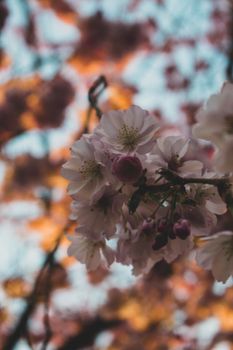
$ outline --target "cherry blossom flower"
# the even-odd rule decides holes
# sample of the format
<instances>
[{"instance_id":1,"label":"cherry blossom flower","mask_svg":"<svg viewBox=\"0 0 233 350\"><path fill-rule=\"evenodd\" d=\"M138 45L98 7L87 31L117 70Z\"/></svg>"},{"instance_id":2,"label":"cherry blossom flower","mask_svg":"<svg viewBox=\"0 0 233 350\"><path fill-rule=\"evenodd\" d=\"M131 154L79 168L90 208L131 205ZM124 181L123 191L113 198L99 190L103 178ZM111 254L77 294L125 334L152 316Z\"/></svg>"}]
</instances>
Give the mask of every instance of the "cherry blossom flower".
<instances>
[{"instance_id":1,"label":"cherry blossom flower","mask_svg":"<svg viewBox=\"0 0 233 350\"><path fill-rule=\"evenodd\" d=\"M202 238L202 246L198 249L196 253L196 257L197 263L205 269L211 270L213 275L216 280L222 282L226 282L229 277L233 275L233 231L222 231L210 237Z\"/></svg>"},{"instance_id":2,"label":"cherry blossom flower","mask_svg":"<svg viewBox=\"0 0 233 350\"><path fill-rule=\"evenodd\" d=\"M88 237L89 236L88 232L92 232L93 237L99 236L100 237L103 235L108 238L114 235L116 228L116 224L120 221L121 209L123 203L124 197L122 194L120 194L109 187L105 187L100 190L97 194L93 196L91 201L73 201L71 207L72 212L71 219L78 220L79 228L77 228L83 232L87 232Z\"/></svg>"},{"instance_id":3,"label":"cherry blossom flower","mask_svg":"<svg viewBox=\"0 0 233 350\"><path fill-rule=\"evenodd\" d=\"M104 262L110 265L115 257L118 262L131 266L134 274L146 273L159 261L163 259L170 263L180 255L187 255L193 248L194 236L205 235L207 240L198 254L199 263L212 270L217 279L224 280L232 273L233 233L223 232L208 239L209 234L216 231L219 216L225 214L228 208L218 191L223 176L212 172L208 165L203 165L196 143L182 136L163 136L156 140L155 135L158 126L155 119L138 107L134 106L127 110L110 112L105 114L92 135L85 135L72 146L71 158L63 167L62 173L70 182L68 190L73 198L71 209L71 219L77 220L76 234L70 238L72 242L68 250L68 255L73 255L90 270L94 269ZM216 127L216 138L222 139L218 144L218 158L215 158L216 168L222 171L232 171L232 162L226 160L231 158L231 146L230 129L222 128L218 136ZM214 97L207 103L206 116L206 126L209 122L209 104L212 110L225 109L219 105L231 92L231 86L225 85L221 96ZM106 241L113 238L116 242L116 253L106 245ZM225 254L215 266L216 255L222 248ZM224 275L222 270L227 259L231 263ZM229 114L226 114L225 123L229 122ZM225 150L226 157L220 155Z\"/></svg>"},{"instance_id":4,"label":"cherry blossom flower","mask_svg":"<svg viewBox=\"0 0 233 350\"><path fill-rule=\"evenodd\" d=\"M226 203L222 199L219 194L217 188L211 185L201 184L189 184L185 185L186 195L185 199L179 204L177 206L177 212L184 218L189 220L192 226L192 233L194 228L198 228L199 233L203 234L204 232L209 233L217 223L217 219L216 215L223 215L227 210Z\"/></svg>"},{"instance_id":5,"label":"cherry blossom flower","mask_svg":"<svg viewBox=\"0 0 233 350\"><path fill-rule=\"evenodd\" d=\"M180 136L165 136L167 137L162 137L157 140L157 143L149 154L148 157L148 163L152 165L155 168L167 168L184 176L200 175L203 167L203 164L198 160L187 160L184 158L189 148L190 140Z\"/></svg>"},{"instance_id":6,"label":"cherry blossom flower","mask_svg":"<svg viewBox=\"0 0 233 350\"><path fill-rule=\"evenodd\" d=\"M115 254L113 250L109 247L108 247L103 239L97 241L88 238L80 234L72 236L68 237L71 242L71 244L68 249L68 256L74 256L77 260L86 265L88 270L94 270L98 268L104 260L109 267L113 262L115 258Z\"/></svg>"},{"instance_id":7,"label":"cherry blossom flower","mask_svg":"<svg viewBox=\"0 0 233 350\"><path fill-rule=\"evenodd\" d=\"M175 260L178 256L182 255L186 255L191 252L192 249L194 245L192 237L188 236L185 240L178 237L175 239L170 239L169 238L168 243L166 246L163 250L163 258L169 263Z\"/></svg>"},{"instance_id":8,"label":"cherry blossom flower","mask_svg":"<svg viewBox=\"0 0 233 350\"><path fill-rule=\"evenodd\" d=\"M233 84L226 82L219 93L211 96L208 100L205 106L200 109L196 117L198 122L193 128L193 134L195 137L211 141L218 146L225 142L225 139L232 138L233 134Z\"/></svg>"},{"instance_id":9,"label":"cherry blossom flower","mask_svg":"<svg viewBox=\"0 0 233 350\"><path fill-rule=\"evenodd\" d=\"M232 155L233 145L233 136L232 134L232 138L227 139L219 148L213 161L214 164L216 169L220 172L223 173L228 173L233 172L233 159Z\"/></svg>"},{"instance_id":10,"label":"cherry blossom flower","mask_svg":"<svg viewBox=\"0 0 233 350\"><path fill-rule=\"evenodd\" d=\"M117 111L112 111L107 113L102 116L99 126L95 130L95 135L96 135L115 152L124 153L128 153L137 152L141 154L145 153L151 150L154 144L155 140L154 136L156 131L158 130L158 125L155 118L151 116L144 110L137 106L133 106L127 110Z\"/></svg>"},{"instance_id":11,"label":"cherry blossom flower","mask_svg":"<svg viewBox=\"0 0 233 350\"><path fill-rule=\"evenodd\" d=\"M136 275L143 273L148 272L148 266L152 267L155 263L161 260L163 256L161 251L154 251L152 247L154 241L155 233L148 234L142 231L141 234L137 235L137 239L131 240L130 235L126 238L120 238L118 242L117 251L116 256L118 261L124 264L133 266L133 273Z\"/></svg>"},{"instance_id":12,"label":"cherry blossom flower","mask_svg":"<svg viewBox=\"0 0 233 350\"><path fill-rule=\"evenodd\" d=\"M68 162L64 164L61 172L64 177L71 181L68 187L68 193L71 195L77 195L83 198L90 198L90 196L98 192L108 181L105 176L106 174L106 168L103 162L100 162L100 157L101 157L88 136L83 136L81 140L75 142L71 149L72 150L72 154L71 158Z\"/></svg>"}]
</instances>

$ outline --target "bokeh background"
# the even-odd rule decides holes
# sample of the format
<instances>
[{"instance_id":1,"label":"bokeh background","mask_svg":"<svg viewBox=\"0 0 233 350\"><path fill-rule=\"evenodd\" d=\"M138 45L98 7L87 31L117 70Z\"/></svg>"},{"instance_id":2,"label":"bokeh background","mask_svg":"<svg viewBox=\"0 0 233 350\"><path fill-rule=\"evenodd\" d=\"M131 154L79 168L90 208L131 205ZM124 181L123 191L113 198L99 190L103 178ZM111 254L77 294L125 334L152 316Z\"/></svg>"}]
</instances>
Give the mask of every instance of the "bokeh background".
<instances>
[{"instance_id":1,"label":"bokeh background","mask_svg":"<svg viewBox=\"0 0 233 350\"><path fill-rule=\"evenodd\" d=\"M225 80L233 80L233 13L231 0L0 0L0 143L1 147L0 172L0 349L35 350L39 349L134 350L233 350L233 295L232 280L225 285L215 282L210 274L199 269L191 257L179 260L170 266L162 262L154 267L149 275L137 278L131 274L131 268L114 263L109 271L103 268L88 274L84 266L66 254L68 243L66 236L74 231L74 225L68 220L70 200L66 192L67 181L60 176L61 165L69 158L69 146L85 132L90 132L99 121L88 101L88 91L99 76L104 75L108 84L97 100L102 111L127 108L132 104L138 104L159 118L169 132L190 134L191 125L195 122L195 112L209 95L218 91Z\"/></svg>"}]
</instances>

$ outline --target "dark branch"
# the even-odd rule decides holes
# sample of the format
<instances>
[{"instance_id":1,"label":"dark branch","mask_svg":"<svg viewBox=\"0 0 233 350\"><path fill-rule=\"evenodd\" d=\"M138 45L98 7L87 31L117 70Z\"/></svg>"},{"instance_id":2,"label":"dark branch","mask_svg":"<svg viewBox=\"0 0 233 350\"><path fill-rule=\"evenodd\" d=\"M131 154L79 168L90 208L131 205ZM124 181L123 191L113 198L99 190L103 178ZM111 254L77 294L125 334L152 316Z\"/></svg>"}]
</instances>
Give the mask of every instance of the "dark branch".
<instances>
[{"instance_id":1,"label":"dark branch","mask_svg":"<svg viewBox=\"0 0 233 350\"><path fill-rule=\"evenodd\" d=\"M230 184L228 177L216 178L194 178L190 177L188 178L184 178L180 176L176 173L168 169L161 168L159 172L158 172L164 180L168 181L161 184L149 185L143 184L139 185L138 189L134 192L128 204L129 210L131 214L135 212L141 201L146 193L156 194L161 193L166 193L174 189L180 189L184 188L184 185L189 184L201 184L205 185L206 184L215 186L219 191L220 195L224 196L229 193Z\"/></svg>"},{"instance_id":2,"label":"dark branch","mask_svg":"<svg viewBox=\"0 0 233 350\"><path fill-rule=\"evenodd\" d=\"M15 327L7 339L4 348L4 350L13 350L15 346L21 337L24 336L27 329L27 325L28 321L34 310L37 303L37 291L43 274L44 270L47 266L51 266L63 235L64 230L62 230L62 231L53 250L52 251L48 253L35 281L33 289L27 301L27 305L23 313L17 323ZM68 225L64 228L66 229Z\"/></svg>"},{"instance_id":3,"label":"dark branch","mask_svg":"<svg viewBox=\"0 0 233 350\"><path fill-rule=\"evenodd\" d=\"M98 106L98 99L102 92L106 89L107 85L108 85L105 77L104 76L100 76L93 84L90 88L88 94L88 98L90 105L91 108L95 110L98 117L100 119L102 115L102 112Z\"/></svg>"},{"instance_id":4,"label":"dark branch","mask_svg":"<svg viewBox=\"0 0 233 350\"><path fill-rule=\"evenodd\" d=\"M123 324L123 321L116 319L110 320L106 320L100 317L96 317L95 319L87 323L84 327L80 332L80 333L68 339L68 341L57 350L75 350L84 348L91 346L94 342L97 335L101 332L119 326Z\"/></svg>"}]
</instances>

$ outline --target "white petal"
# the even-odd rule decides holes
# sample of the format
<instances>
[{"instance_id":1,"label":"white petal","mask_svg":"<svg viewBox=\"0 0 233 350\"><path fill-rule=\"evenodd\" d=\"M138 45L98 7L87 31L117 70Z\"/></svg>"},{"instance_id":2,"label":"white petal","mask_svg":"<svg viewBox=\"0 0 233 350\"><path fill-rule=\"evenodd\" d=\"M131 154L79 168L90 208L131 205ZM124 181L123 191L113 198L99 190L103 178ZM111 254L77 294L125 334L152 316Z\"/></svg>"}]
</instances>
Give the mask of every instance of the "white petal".
<instances>
[{"instance_id":1,"label":"white petal","mask_svg":"<svg viewBox=\"0 0 233 350\"><path fill-rule=\"evenodd\" d=\"M185 174L188 175L195 175L195 174L200 176L203 168L203 164L200 161L196 160L194 160L184 161L181 167L179 167L179 173Z\"/></svg>"},{"instance_id":2,"label":"white petal","mask_svg":"<svg viewBox=\"0 0 233 350\"><path fill-rule=\"evenodd\" d=\"M225 202L221 201L223 202L218 203L214 202L211 200L206 200L206 208L211 212L218 215L222 215L227 212L227 207L225 203Z\"/></svg>"},{"instance_id":3,"label":"white petal","mask_svg":"<svg viewBox=\"0 0 233 350\"><path fill-rule=\"evenodd\" d=\"M106 245L105 245L102 250L104 257L105 257L108 264L109 267L114 261L115 259L115 253L111 248Z\"/></svg>"}]
</instances>

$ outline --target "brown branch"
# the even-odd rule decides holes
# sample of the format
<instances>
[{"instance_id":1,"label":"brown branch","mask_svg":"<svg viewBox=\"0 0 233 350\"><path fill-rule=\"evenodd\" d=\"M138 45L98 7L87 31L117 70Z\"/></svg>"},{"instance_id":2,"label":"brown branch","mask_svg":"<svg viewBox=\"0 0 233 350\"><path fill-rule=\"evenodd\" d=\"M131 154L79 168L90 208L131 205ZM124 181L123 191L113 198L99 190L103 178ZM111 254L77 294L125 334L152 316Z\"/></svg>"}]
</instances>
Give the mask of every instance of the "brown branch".
<instances>
[{"instance_id":1,"label":"brown branch","mask_svg":"<svg viewBox=\"0 0 233 350\"><path fill-rule=\"evenodd\" d=\"M231 331L226 332L222 331L220 331L220 332L216 334L207 348L207 350L212 350L216 344L217 344L224 341L228 341L232 343L233 341L233 332Z\"/></svg>"},{"instance_id":2,"label":"brown branch","mask_svg":"<svg viewBox=\"0 0 233 350\"><path fill-rule=\"evenodd\" d=\"M101 317L98 316L93 320L87 323L84 327L80 332L80 333L68 339L58 350L75 350L85 348L93 345L94 342L97 335L103 331L114 328L123 324L123 321L122 321L118 319L106 320Z\"/></svg>"},{"instance_id":3,"label":"brown branch","mask_svg":"<svg viewBox=\"0 0 233 350\"><path fill-rule=\"evenodd\" d=\"M54 261L54 258L59 246L65 230L68 228L69 224L67 224L60 234L54 247L52 251L48 253L35 281L33 289L30 295L27 299L27 305L25 309L17 323L15 327L7 339L4 348L4 350L13 350L15 345L16 345L19 340L25 333L27 329L27 323L35 308L37 303L37 291L43 274L44 270L47 266L52 266L52 262Z\"/></svg>"},{"instance_id":4,"label":"brown branch","mask_svg":"<svg viewBox=\"0 0 233 350\"><path fill-rule=\"evenodd\" d=\"M100 119L102 115L102 111L101 110L98 106L98 99L101 94L106 88L108 84L107 83L106 79L102 74L93 84L90 88L88 92L88 98L90 105L91 108L95 110L98 117Z\"/></svg>"},{"instance_id":5,"label":"brown branch","mask_svg":"<svg viewBox=\"0 0 233 350\"><path fill-rule=\"evenodd\" d=\"M206 184L215 186L218 190L221 196L226 196L229 192L230 185L228 177L216 178L195 178L191 177L187 178L183 178L176 173L168 169L162 168L158 172L167 182L162 184L148 185L144 183L140 184L138 188L133 194L130 199L128 205L130 213L134 213L146 193L156 194L159 193L165 193L171 190L180 189L180 190L184 189L184 185L189 184L201 184L205 185Z\"/></svg>"},{"instance_id":6,"label":"brown branch","mask_svg":"<svg viewBox=\"0 0 233 350\"><path fill-rule=\"evenodd\" d=\"M51 289L51 276L55 261L54 260L55 256L53 255L49 263L48 268L47 276L45 284L45 294L44 309L45 307L44 321L45 335L44 340L42 344L41 350L46 350L48 344L52 336L52 331L50 323L49 312L49 304Z\"/></svg>"}]
</instances>

